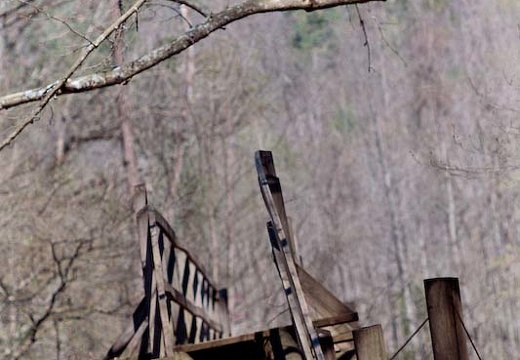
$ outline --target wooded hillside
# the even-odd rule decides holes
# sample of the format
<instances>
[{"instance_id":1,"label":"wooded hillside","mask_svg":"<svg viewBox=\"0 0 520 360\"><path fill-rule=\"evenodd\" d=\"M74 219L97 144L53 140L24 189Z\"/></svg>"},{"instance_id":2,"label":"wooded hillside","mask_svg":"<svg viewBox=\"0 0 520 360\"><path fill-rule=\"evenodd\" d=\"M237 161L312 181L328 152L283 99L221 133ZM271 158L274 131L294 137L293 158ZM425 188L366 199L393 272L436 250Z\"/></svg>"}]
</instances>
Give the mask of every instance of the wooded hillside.
<instances>
[{"instance_id":1,"label":"wooded hillside","mask_svg":"<svg viewBox=\"0 0 520 360\"><path fill-rule=\"evenodd\" d=\"M520 197L519 122L520 2L509 0L484 1L406 0L343 5L354 1L314 0L328 9L269 12L227 22L242 1L14 0L0 2L0 264L0 357L10 359L99 358L107 351L142 296L138 246L131 204L133 185L146 182L150 198L219 283L228 288L232 327L235 334L263 329L289 321L287 307L270 253L265 226L267 215L258 187L252 154L259 149L272 149L283 186L288 215L292 218L305 268L345 302L353 303L363 324L382 323L389 353L393 353L425 319L423 278L454 275L460 279L466 324L484 359L513 359L520 351ZM432 358L427 333L422 333L408 347L403 359ZM167 57L140 72L138 67L155 55ZM247 0L246 5L279 4L284 1ZM111 27L126 13L129 20L123 25ZM84 55L86 60L65 80ZM107 41L96 43L105 33Z\"/></svg>"}]
</instances>

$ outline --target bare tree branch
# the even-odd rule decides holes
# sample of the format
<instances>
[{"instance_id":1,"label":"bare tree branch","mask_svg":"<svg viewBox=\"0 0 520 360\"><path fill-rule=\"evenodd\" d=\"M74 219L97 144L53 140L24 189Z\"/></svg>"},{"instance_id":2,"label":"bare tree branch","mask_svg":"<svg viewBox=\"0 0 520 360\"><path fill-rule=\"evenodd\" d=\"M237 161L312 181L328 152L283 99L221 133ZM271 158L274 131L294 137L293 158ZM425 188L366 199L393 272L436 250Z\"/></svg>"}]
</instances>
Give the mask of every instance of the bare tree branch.
<instances>
[{"instance_id":1,"label":"bare tree branch","mask_svg":"<svg viewBox=\"0 0 520 360\"><path fill-rule=\"evenodd\" d=\"M210 14L203 22L188 30L170 43L160 47L137 59L113 70L101 73L96 73L72 79L70 78L94 49L144 4L147 0L139 0L130 9L91 44L86 47L80 57L61 79L43 87L24 91L0 97L0 110L9 108L26 103L42 100L37 109L14 130L0 145L0 151L7 146L29 125L38 119L40 114L53 97L65 94L83 92L126 82L136 75L179 53L208 36L213 32L231 23L254 14L302 9L311 11L352 4L364 3L383 0L247 0L215 14Z\"/></svg>"},{"instance_id":2,"label":"bare tree branch","mask_svg":"<svg viewBox=\"0 0 520 360\"><path fill-rule=\"evenodd\" d=\"M0 18L3 22L3 27L6 28L11 26L15 24L19 21L27 21L36 16L40 13L36 7L30 6L24 2L20 2L17 6L9 9L0 14ZM66 3L69 0L58 0L45 6L45 9L54 8L58 7ZM43 10L43 7L38 8Z\"/></svg>"},{"instance_id":3,"label":"bare tree branch","mask_svg":"<svg viewBox=\"0 0 520 360\"><path fill-rule=\"evenodd\" d=\"M364 20L359 9L358 5L356 3L355 7L358 15L360 26L363 32L365 41L364 46L368 47L367 48L368 68L368 72L372 71L371 70L371 50L369 41Z\"/></svg>"},{"instance_id":4,"label":"bare tree branch","mask_svg":"<svg viewBox=\"0 0 520 360\"><path fill-rule=\"evenodd\" d=\"M13 357L15 359L20 359L25 355L36 341L36 335L41 329L43 323L52 318L58 297L64 292L69 282L69 274L75 262L81 255L81 251L86 242L80 241L76 246L71 257L60 257L56 252L55 244L50 243L52 257L56 268L59 281L57 288L53 290L50 296L45 309L43 313L37 318L31 315L30 316L32 324L28 330L21 345L17 350Z\"/></svg>"},{"instance_id":5,"label":"bare tree branch","mask_svg":"<svg viewBox=\"0 0 520 360\"><path fill-rule=\"evenodd\" d=\"M74 73L83 63L92 52L132 15L138 11L140 7L148 0L138 0L132 7L101 34L96 40L85 47L82 54L65 74L61 79L46 87L41 93L41 97L35 100L42 99L38 107L18 126L15 129L0 145L0 151L10 144L26 127L38 120L41 113L51 100L55 96L59 94L60 90Z\"/></svg>"}]
</instances>

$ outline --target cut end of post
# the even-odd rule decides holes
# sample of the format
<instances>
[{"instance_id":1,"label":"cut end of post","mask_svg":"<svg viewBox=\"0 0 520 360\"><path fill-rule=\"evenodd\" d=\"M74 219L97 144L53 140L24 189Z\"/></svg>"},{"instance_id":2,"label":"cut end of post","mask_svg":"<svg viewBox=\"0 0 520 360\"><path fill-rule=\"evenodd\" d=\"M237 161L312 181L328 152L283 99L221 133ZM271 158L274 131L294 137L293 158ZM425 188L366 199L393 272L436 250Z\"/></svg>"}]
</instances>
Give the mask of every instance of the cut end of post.
<instances>
[{"instance_id":1,"label":"cut end of post","mask_svg":"<svg viewBox=\"0 0 520 360\"><path fill-rule=\"evenodd\" d=\"M353 336L356 355L358 360L385 360L388 358L384 338L382 327L379 323L376 325L360 328L353 331Z\"/></svg>"}]
</instances>

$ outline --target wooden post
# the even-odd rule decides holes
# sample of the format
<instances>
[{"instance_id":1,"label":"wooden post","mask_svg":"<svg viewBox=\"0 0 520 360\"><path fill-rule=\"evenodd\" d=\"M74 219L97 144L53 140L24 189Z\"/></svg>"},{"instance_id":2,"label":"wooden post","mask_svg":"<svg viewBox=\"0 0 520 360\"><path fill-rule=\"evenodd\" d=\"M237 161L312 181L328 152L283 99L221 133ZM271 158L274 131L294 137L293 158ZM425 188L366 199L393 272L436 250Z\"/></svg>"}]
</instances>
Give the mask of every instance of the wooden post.
<instances>
[{"instance_id":1,"label":"wooden post","mask_svg":"<svg viewBox=\"0 0 520 360\"><path fill-rule=\"evenodd\" d=\"M225 288L218 290L218 303L219 311L220 315L219 320L222 325L222 337L229 337L231 334L231 327L229 315L228 300L229 302L228 295L228 290Z\"/></svg>"},{"instance_id":2,"label":"wooden post","mask_svg":"<svg viewBox=\"0 0 520 360\"><path fill-rule=\"evenodd\" d=\"M133 197L133 209L135 213L139 212L142 209L147 205L147 197L146 184L142 183L135 186L133 192L134 192Z\"/></svg>"},{"instance_id":3,"label":"wooden post","mask_svg":"<svg viewBox=\"0 0 520 360\"><path fill-rule=\"evenodd\" d=\"M424 280L427 309L434 357L437 360L468 360L469 358L466 342L466 336L462 322L462 310L459 283L457 278L436 278Z\"/></svg>"},{"instance_id":4,"label":"wooden post","mask_svg":"<svg viewBox=\"0 0 520 360\"><path fill-rule=\"evenodd\" d=\"M294 229L293 222L291 217L287 216L287 221L289 233L288 234L289 239L291 246L291 250L295 263L299 266L303 266L302 262L302 258L299 253L298 239L297 238Z\"/></svg>"},{"instance_id":5,"label":"wooden post","mask_svg":"<svg viewBox=\"0 0 520 360\"><path fill-rule=\"evenodd\" d=\"M325 357L325 360L335 360L336 358L333 338L330 332L324 329L320 329L319 331L318 329L318 335L319 341Z\"/></svg>"},{"instance_id":6,"label":"wooden post","mask_svg":"<svg viewBox=\"0 0 520 360\"><path fill-rule=\"evenodd\" d=\"M297 271L297 266L294 259L293 254L289 248L287 218L285 212L281 187L279 180L275 173L274 164L271 152L267 151L256 151L255 160L261 192L267 209L271 219L267 225L275 262L282 282L295 328L297 337L304 359L309 360L313 358L312 351L314 352L314 358L318 360L326 360L320 345L316 330L313 326L308 306Z\"/></svg>"},{"instance_id":7,"label":"wooden post","mask_svg":"<svg viewBox=\"0 0 520 360\"><path fill-rule=\"evenodd\" d=\"M356 355L358 360L387 360L387 353L381 324L371 326L357 329L353 331L353 336Z\"/></svg>"}]
</instances>

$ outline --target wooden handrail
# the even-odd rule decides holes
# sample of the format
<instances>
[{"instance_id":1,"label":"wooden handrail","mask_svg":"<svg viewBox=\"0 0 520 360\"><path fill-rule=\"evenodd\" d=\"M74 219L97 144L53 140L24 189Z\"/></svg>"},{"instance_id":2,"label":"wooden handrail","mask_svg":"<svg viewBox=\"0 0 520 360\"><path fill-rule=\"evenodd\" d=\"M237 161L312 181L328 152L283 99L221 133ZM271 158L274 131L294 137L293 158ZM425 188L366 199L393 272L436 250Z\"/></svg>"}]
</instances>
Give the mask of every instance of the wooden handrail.
<instances>
[{"instance_id":1,"label":"wooden handrail","mask_svg":"<svg viewBox=\"0 0 520 360\"><path fill-rule=\"evenodd\" d=\"M206 269L202 263L193 255L190 252L180 239L178 239L174 231L169 224L165 219L162 214L153 207L149 205L147 205L136 213L138 218L152 214L155 219L155 225L158 225L165 234L170 243L176 248L184 252L189 260L197 267L202 274L205 280L209 283L211 287L215 289L220 289L206 274L208 273Z\"/></svg>"}]
</instances>

